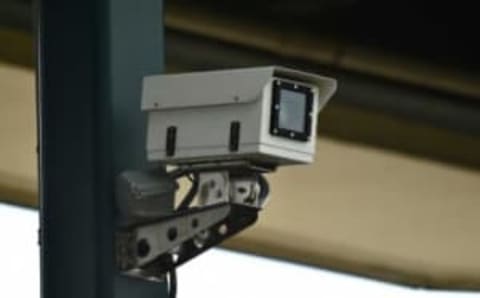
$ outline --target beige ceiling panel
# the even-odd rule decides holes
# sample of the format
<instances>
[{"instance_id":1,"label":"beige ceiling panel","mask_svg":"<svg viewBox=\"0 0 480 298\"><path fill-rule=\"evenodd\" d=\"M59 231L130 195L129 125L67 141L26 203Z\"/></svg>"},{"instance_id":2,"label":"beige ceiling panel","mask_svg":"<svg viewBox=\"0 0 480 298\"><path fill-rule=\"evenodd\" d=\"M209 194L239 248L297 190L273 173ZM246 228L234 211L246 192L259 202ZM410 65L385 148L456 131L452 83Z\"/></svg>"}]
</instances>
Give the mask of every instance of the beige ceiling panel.
<instances>
[{"instance_id":1,"label":"beige ceiling panel","mask_svg":"<svg viewBox=\"0 0 480 298\"><path fill-rule=\"evenodd\" d=\"M419 285L446 287L480 288L480 241L478 234L480 223L480 173L394 153L322 138L318 143L316 164L309 167L282 168L270 177L272 192L270 204L263 213L258 225L230 242L229 246L244 248L250 251L363 274Z\"/></svg>"},{"instance_id":2,"label":"beige ceiling panel","mask_svg":"<svg viewBox=\"0 0 480 298\"><path fill-rule=\"evenodd\" d=\"M5 64L0 64L0 199L12 201L27 205L32 205L36 203L37 181L36 165L37 165L35 150L36 145L35 88L34 75L31 69L15 67Z\"/></svg>"}]
</instances>

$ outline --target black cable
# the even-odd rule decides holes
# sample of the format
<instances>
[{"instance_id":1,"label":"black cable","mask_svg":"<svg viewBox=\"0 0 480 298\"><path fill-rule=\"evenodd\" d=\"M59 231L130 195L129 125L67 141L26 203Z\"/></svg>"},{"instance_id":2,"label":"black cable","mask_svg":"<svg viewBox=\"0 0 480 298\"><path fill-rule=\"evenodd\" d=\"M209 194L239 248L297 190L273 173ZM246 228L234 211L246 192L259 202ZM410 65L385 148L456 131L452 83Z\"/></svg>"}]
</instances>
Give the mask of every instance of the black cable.
<instances>
[{"instance_id":1,"label":"black cable","mask_svg":"<svg viewBox=\"0 0 480 298\"><path fill-rule=\"evenodd\" d=\"M268 196L270 192L270 188L268 182L264 176L260 174L259 174L257 178L260 186L260 192L259 197L260 199L264 199Z\"/></svg>"},{"instance_id":2,"label":"black cable","mask_svg":"<svg viewBox=\"0 0 480 298\"><path fill-rule=\"evenodd\" d=\"M177 292L177 280L176 271L175 269L171 269L168 273L168 292L169 298L176 298Z\"/></svg>"},{"instance_id":3,"label":"black cable","mask_svg":"<svg viewBox=\"0 0 480 298\"><path fill-rule=\"evenodd\" d=\"M177 208L177 211L185 210L189 208L195 197L198 192L199 184L199 177L198 173L190 173L184 170L177 169L169 173L172 178L177 179L182 178L180 177L185 176L192 182L191 186L189 190ZM168 271L168 294L169 298L176 298L177 292L177 277L175 268L173 268Z\"/></svg>"},{"instance_id":4,"label":"black cable","mask_svg":"<svg viewBox=\"0 0 480 298\"><path fill-rule=\"evenodd\" d=\"M184 198L179 205L177 209L178 210L185 210L189 208L195 197L198 192L199 184L199 178L197 173L193 173L192 182L192 184L188 192L185 196Z\"/></svg>"}]
</instances>

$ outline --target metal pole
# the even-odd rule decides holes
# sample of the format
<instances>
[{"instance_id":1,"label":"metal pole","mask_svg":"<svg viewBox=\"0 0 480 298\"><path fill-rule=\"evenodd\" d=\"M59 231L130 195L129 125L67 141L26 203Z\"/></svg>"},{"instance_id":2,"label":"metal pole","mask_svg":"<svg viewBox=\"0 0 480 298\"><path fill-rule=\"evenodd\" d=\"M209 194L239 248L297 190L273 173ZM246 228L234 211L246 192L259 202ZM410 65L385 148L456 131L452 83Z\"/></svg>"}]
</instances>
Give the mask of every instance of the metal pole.
<instances>
[{"instance_id":1,"label":"metal pole","mask_svg":"<svg viewBox=\"0 0 480 298\"><path fill-rule=\"evenodd\" d=\"M41 257L42 297L81 297L110 298L127 297L156 298L166 296L166 284L146 283L120 277L114 267L113 243L114 221L113 179L121 170L145 167L144 149L145 121L140 109L141 78L146 74L159 73L163 70L163 39L162 0L99 0L67 1L39 0L38 7L37 58L37 77L38 99L41 231L40 235Z\"/></svg>"}]
</instances>

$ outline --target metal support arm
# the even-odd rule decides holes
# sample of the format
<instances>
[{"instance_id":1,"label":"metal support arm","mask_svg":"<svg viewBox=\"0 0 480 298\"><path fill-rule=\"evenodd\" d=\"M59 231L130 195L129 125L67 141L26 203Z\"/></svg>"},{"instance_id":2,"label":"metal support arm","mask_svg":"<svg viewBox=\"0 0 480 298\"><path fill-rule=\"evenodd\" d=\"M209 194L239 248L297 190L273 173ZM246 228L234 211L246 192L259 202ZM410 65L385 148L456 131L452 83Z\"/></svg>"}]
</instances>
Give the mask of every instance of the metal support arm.
<instances>
[{"instance_id":1,"label":"metal support arm","mask_svg":"<svg viewBox=\"0 0 480 298\"><path fill-rule=\"evenodd\" d=\"M176 210L172 207L178 175L152 171L148 172L123 172L117 182L117 203L121 215L116 235L116 261L118 269L125 275L152 281L164 281L165 274L174 270L179 266L255 223L268 193L268 186L265 179L259 174L250 170L232 173L226 170L195 173L196 180L192 181L193 193L190 193L184 201L189 201L185 206ZM197 206L190 207L193 196L199 195ZM192 173L182 173L187 176Z\"/></svg>"}]
</instances>

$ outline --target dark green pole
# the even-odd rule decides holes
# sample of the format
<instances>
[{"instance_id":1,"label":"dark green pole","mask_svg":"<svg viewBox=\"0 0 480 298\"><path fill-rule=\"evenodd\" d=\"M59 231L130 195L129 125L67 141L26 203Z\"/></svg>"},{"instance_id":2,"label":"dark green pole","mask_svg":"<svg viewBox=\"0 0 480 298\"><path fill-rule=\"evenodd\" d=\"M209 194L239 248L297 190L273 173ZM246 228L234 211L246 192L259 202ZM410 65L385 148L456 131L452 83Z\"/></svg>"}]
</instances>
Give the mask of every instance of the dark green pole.
<instances>
[{"instance_id":1,"label":"dark green pole","mask_svg":"<svg viewBox=\"0 0 480 298\"><path fill-rule=\"evenodd\" d=\"M41 226L41 259L42 297L116 298L123 297L154 298L166 297L166 285L138 281L120 277L115 269L113 252L114 214L113 181L115 176L122 170L145 167L145 117L140 111L141 80L144 75L163 72L163 39L162 0L98 0L66 1L40 0L37 4L37 68Z\"/></svg>"}]
</instances>

